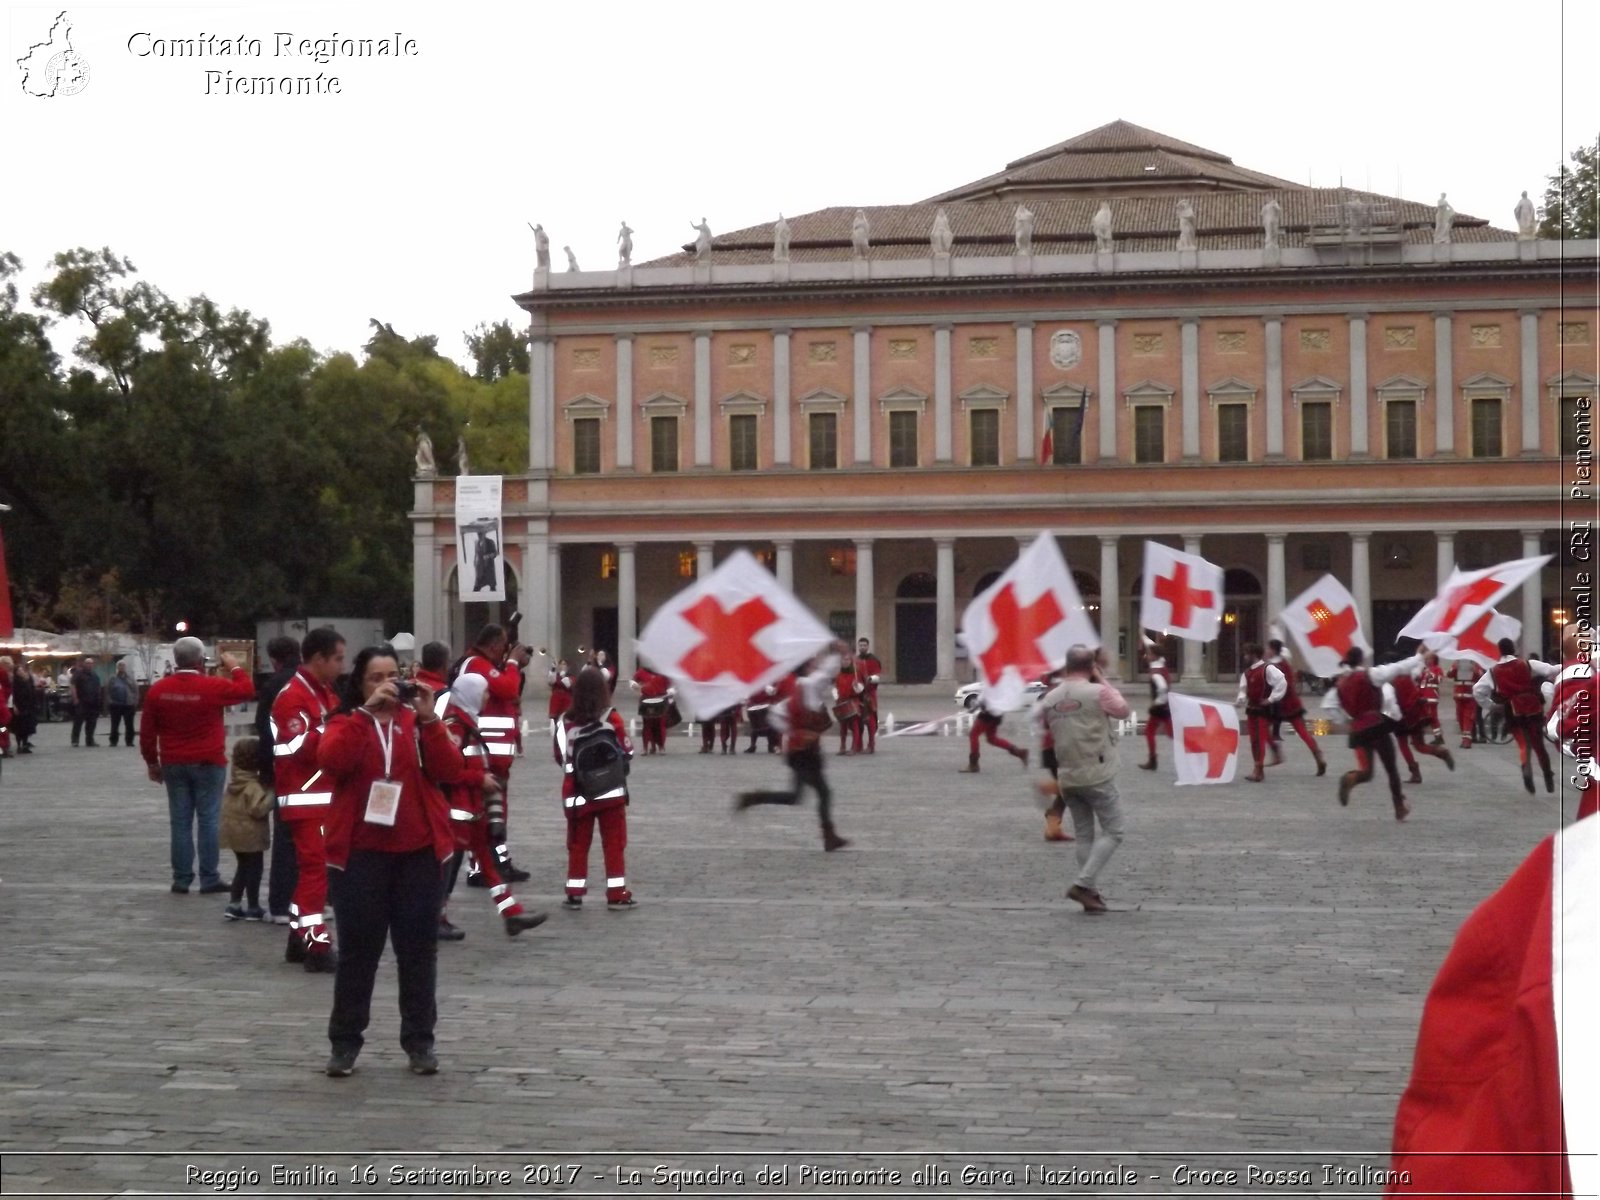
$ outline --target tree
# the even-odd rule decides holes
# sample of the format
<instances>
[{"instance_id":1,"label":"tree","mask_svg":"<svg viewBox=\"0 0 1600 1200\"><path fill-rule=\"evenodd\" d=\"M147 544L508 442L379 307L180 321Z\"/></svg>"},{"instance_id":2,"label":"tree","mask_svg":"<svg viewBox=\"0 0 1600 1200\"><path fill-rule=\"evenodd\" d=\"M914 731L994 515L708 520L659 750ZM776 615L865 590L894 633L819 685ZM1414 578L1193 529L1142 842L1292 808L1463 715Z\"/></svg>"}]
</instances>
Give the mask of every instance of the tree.
<instances>
[{"instance_id":1,"label":"tree","mask_svg":"<svg viewBox=\"0 0 1600 1200\"><path fill-rule=\"evenodd\" d=\"M503 320L488 324L482 323L463 335L475 364L474 377L483 382L492 383L514 373L527 376L529 372L529 355L525 335L513 329L509 321Z\"/></svg>"},{"instance_id":2,"label":"tree","mask_svg":"<svg viewBox=\"0 0 1600 1200\"><path fill-rule=\"evenodd\" d=\"M1597 190L1597 162L1600 158L1600 135L1593 144L1581 146L1571 154L1571 166L1563 165L1555 175L1550 176L1541 209L1540 237L1553 239L1595 239L1600 225L1600 194Z\"/></svg>"}]
</instances>

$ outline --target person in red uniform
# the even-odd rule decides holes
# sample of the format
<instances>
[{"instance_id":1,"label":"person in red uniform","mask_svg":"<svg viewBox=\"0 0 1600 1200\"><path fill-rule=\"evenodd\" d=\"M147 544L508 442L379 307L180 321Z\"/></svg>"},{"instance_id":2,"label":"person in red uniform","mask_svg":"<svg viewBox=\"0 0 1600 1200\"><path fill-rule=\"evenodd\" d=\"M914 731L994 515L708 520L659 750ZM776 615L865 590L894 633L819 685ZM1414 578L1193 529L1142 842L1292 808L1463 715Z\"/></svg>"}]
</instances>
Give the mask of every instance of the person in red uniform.
<instances>
[{"instance_id":1,"label":"person in red uniform","mask_svg":"<svg viewBox=\"0 0 1600 1200\"><path fill-rule=\"evenodd\" d=\"M1443 737L1439 714L1440 700L1444 679L1444 673L1434 652L1425 649L1422 653L1423 667L1416 677L1423 696L1425 726L1432 734L1432 739L1436 745L1443 745Z\"/></svg>"},{"instance_id":2,"label":"person in red uniform","mask_svg":"<svg viewBox=\"0 0 1600 1200\"><path fill-rule=\"evenodd\" d=\"M997 734L1004 716L991 709L986 700L980 699L979 707L974 713L969 738L969 760L967 766L960 769L958 773L979 773L979 743L981 739L998 748L1007 752L1027 766L1029 755L1027 750L1016 746Z\"/></svg>"},{"instance_id":3,"label":"person in red uniform","mask_svg":"<svg viewBox=\"0 0 1600 1200\"><path fill-rule=\"evenodd\" d=\"M588 728L600 722L610 726L623 753L631 759L633 751L620 715L610 704L610 687L602 671L593 666L582 669L573 684L572 705L559 721L553 734L555 760L563 772L561 795L567 822L568 870L564 906L570 910L580 909L587 891L588 858L596 826L600 833L606 877L607 909L626 910L637 906L625 876L626 812L629 796L625 784L606 790L601 795L585 796L577 781L575 740Z\"/></svg>"},{"instance_id":4,"label":"person in red uniform","mask_svg":"<svg viewBox=\"0 0 1600 1200\"><path fill-rule=\"evenodd\" d=\"M272 702L269 729L274 741L274 777L279 815L294 845L298 872L289 911L290 918L285 961L303 963L306 972L333 972L335 965L333 946L324 919L328 888L323 831L334 794L318 765L318 747L326 722L340 702L332 687L345 669L345 639L330 627L310 630L301 642L301 664Z\"/></svg>"},{"instance_id":5,"label":"person in red uniform","mask_svg":"<svg viewBox=\"0 0 1600 1200\"><path fill-rule=\"evenodd\" d=\"M1283 643L1277 639L1270 639L1267 645L1268 653L1266 661L1284 676L1286 683L1284 696L1273 706L1269 766L1279 765L1282 761L1281 724L1288 722L1310 751L1317 765L1317 773L1319 777L1325 774L1327 767L1326 761L1305 722L1305 707L1299 693L1297 676L1294 667L1288 661Z\"/></svg>"},{"instance_id":6,"label":"person in red uniform","mask_svg":"<svg viewBox=\"0 0 1600 1200\"><path fill-rule=\"evenodd\" d=\"M1501 638L1497 645L1502 658L1473 685L1473 695L1480 709L1487 712L1497 694L1505 708L1505 725L1517 745L1524 788L1530 795L1535 793L1530 753L1539 760L1547 792L1554 792L1554 776L1542 730L1544 703L1539 681L1559 675L1560 668L1553 664L1523 659L1517 655L1515 642L1508 638Z\"/></svg>"},{"instance_id":7,"label":"person in red uniform","mask_svg":"<svg viewBox=\"0 0 1600 1200\"><path fill-rule=\"evenodd\" d=\"M839 754L844 755L861 752L862 698L865 692L865 683L857 672L853 658L847 651L842 657L840 667L833 681L833 691L836 702L833 712L838 721L840 739Z\"/></svg>"},{"instance_id":8,"label":"person in red uniform","mask_svg":"<svg viewBox=\"0 0 1600 1200\"><path fill-rule=\"evenodd\" d=\"M855 659L857 675L863 685L861 721L855 748L858 752L863 750L859 734L864 732L866 741L865 753L874 754L879 718L878 694L883 668L881 660L871 652L869 638L859 637Z\"/></svg>"},{"instance_id":9,"label":"person in red uniform","mask_svg":"<svg viewBox=\"0 0 1600 1200\"><path fill-rule=\"evenodd\" d=\"M490 846L489 829L490 808L499 796L499 781L487 770L487 747L475 721L487 694L487 681L479 674L462 674L450 690L442 718L453 742L461 751L466 768L462 779L443 787L457 849L451 860L456 865L462 852L470 852L481 869L507 934L514 937L545 922L547 912L528 913L498 872ZM442 932L448 928L458 934L446 921L441 910L440 929L445 940L461 940ZM455 876L452 872L442 893L442 903L446 903Z\"/></svg>"},{"instance_id":10,"label":"person in red uniform","mask_svg":"<svg viewBox=\"0 0 1600 1200\"><path fill-rule=\"evenodd\" d=\"M1172 680L1170 670L1164 658L1150 643L1146 643L1145 652L1149 655L1146 667L1150 691L1150 704L1145 730L1148 753L1147 761L1139 764L1140 769L1154 771L1158 764L1156 737L1163 732L1170 741L1173 731L1168 697Z\"/></svg>"},{"instance_id":11,"label":"person in red uniform","mask_svg":"<svg viewBox=\"0 0 1600 1200\"><path fill-rule=\"evenodd\" d=\"M1425 740L1430 728L1426 694L1414 674L1401 674L1392 680L1391 685L1400 715L1394 722L1394 734L1398 748L1409 769L1409 782L1415 784L1422 783L1420 768L1412 751L1442 759L1449 770L1454 771L1453 757L1447 748Z\"/></svg>"},{"instance_id":12,"label":"person in red uniform","mask_svg":"<svg viewBox=\"0 0 1600 1200\"><path fill-rule=\"evenodd\" d=\"M467 774L465 760L434 710L434 696L420 683L407 704L399 700L400 667L391 647L365 647L356 657L342 704L318 741L317 763L334 792L327 812L325 850L341 943L328 1034L332 1052L324 1071L335 1078L351 1074L364 1041L376 971L386 940L392 940L397 964L401 1042L413 1073L428 1075L438 1072L435 1054L437 931L443 864L454 851L447 806L439 787L460 782Z\"/></svg>"},{"instance_id":13,"label":"person in red uniform","mask_svg":"<svg viewBox=\"0 0 1600 1200\"><path fill-rule=\"evenodd\" d=\"M562 658L547 669L547 682L550 692L546 715L552 721L558 720L571 704L571 694L573 679L567 660Z\"/></svg>"},{"instance_id":14,"label":"person in red uniform","mask_svg":"<svg viewBox=\"0 0 1600 1200\"><path fill-rule=\"evenodd\" d=\"M1396 820L1405 821L1411 810L1402 793L1389 721L1383 710L1382 686L1400 675L1408 673L1420 665L1420 658L1413 657L1382 666L1366 667L1364 650L1352 646L1341 663L1348 669L1336 681L1336 697L1338 706L1349 720L1350 728L1349 742L1357 758L1357 770L1345 772L1339 783L1338 799L1341 806L1348 806L1352 788L1372 780L1374 755L1383 765L1388 778Z\"/></svg>"},{"instance_id":15,"label":"person in red uniform","mask_svg":"<svg viewBox=\"0 0 1600 1200\"><path fill-rule=\"evenodd\" d=\"M1576 817L1580 819L1600 813L1600 766L1597 762L1597 724L1600 720L1600 679L1595 670L1593 641L1578 625L1570 625L1564 632L1562 640L1563 664L1555 680L1546 720L1546 735L1559 746L1564 754L1576 760L1571 782L1580 791Z\"/></svg>"},{"instance_id":16,"label":"person in red uniform","mask_svg":"<svg viewBox=\"0 0 1600 1200\"><path fill-rule=\"evenodd\" d=\"M1453 662L1445 677L1451 682L1461 740L1460 749L1471 749L1475 741L1474 731L1479 719L1479 708L1473 694L1473 686L1484 674L1483 670L1469 659L1461 658Z\"/></svg>"},{"instance_id":17,"label":"person in red uniform","mask_svg":"<svg viewBox=\"0 0 1600 1200\"><path fill-rule=\"evenodd\" d=\"M766 737L770 752L776 749L781 739L768 718L777 693L775 686L770 685L748 697L743 706L749 725L749 744L744 753L752 754L756 752L758 738Z\"/></svg>"},{"instance_id":18,"label":"person in red uniform","mask_svg":"<svg viewBox=\"0 0 1600 1200\"><path fill-rule=\"evenodd\" d=\"M643 745L645 754L664 752L666 744L667 704L675 691L667 677L641 664L629 683L639 694Z\"/></svg>"},{"instance_id":19,"label":"person in red uniform","mask_svg":"<svg viewBox=\"0 0 1600 1200\"><path fill-rule=\"evenodd\" d=\"M510 646L506 632L499 625L490 624L483 627L457 675L481 674L487 682L487 695L477 724L489 750L489 769L499 782L506 807L507 826L509 819L509 779L519 740L520 699L524 684L522 672L530 660L532 654L525 645ZM504 836L493 845L500 876L511 882L526 882L530 877L528 873L516 867L509 852L508 838Z\"/></svg>"},{"instance_id":20,"label":"person in red uniform","mask_svg":"<svg viewBox=\"0 0 1600 1200\"><path fill-rule=\"evenodd\" d=\"M450 646L443 642L435 641L424 644L413 678L417 682L426 684L436 697L449 689L447 674L450 661Z\"/></svg>"},{"instance_id":21,"label":"person in red uniform","mask_svg":"<svg viewBox=\"0 0 1600 1200\"><path fill-rule=\"evenodd\" d=\"M1264 778L1265 749L1271 742L1273 709L1287 693L1287 681L1281 670L1267 662L1261 644L1251 642L1243 647L1244 656L1249 664L1240 677L1236 702L1244 707L1254 766L1252 772L1244 778L1251 782L1262 782Z\"/></svg>"},{"instance_id":22,"label":"person in red uniform","mask_svg":"<svg viewBox=\"0 0 1600 1200\"><path fill-rule=\"evenodd\" d=\"M254 685L249 675L229 653L219 656L226 678L202 674L204 647L198 638L182 637L174 645L175 672L156 683L147 694L139 738L150 781L165 784L169 802L172 893L187 894L194 878L197 828L200 894L228 892L219 872L220 814L226 774L224 711L230 705L243 703L254 698Z\"/></svg>"}]
</instances>

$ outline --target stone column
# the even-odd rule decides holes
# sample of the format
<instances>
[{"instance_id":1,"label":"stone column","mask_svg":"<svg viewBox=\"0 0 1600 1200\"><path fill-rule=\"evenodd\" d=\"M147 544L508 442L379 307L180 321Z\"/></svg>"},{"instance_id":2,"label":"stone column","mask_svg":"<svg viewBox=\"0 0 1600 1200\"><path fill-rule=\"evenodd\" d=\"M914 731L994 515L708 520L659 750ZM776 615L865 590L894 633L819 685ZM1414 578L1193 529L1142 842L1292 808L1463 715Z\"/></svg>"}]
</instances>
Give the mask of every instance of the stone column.
<instances>
[{"instance_id":1,"label":"stone column","mask_svg":"<svg viewBox=\"0 0 1600 1200\"><path fill-rule=\"evenodd\" d=\"M853 439L854 445L853 462L869 464L872 460L871 425L871 326L858 326L853 329Z\"/></svg>"},{"instance_id":2,"label":"stone column","mask_svg":"<svg viewBox=\"0 0 1600 1200\"><path fill-rule=\"evenodd\" d=\"M1455 402L1453 377L1452 316L1447 311L1434 314L1435 338L1436 419L1435 456L1454 456Z\"/></svg>"},{"instance_id":3,"label":"stone column","mask_svg":"<svg viewBox=\"0 0 1600 1200\"><path fill-rule=\"evenodd\" d=\"M935 462L945 464L952 462L953 456L951 346L951 328L947 323L934 326L934 404Z\"/></svg>"},{"instance_id":4,"label":"stone column","mask_svg":"<svg viewBox=\"0 0 1600 1200\"><path fill-rule=\"evenodd\" d=\"M635 648L634 643L637 637L637 597L634 543L617 543L618 623L617 669L619 683L631 679L636 668Z\"/></svg>"},{"instance_id":5,"label":"stone column","mask_svg":"<svg viewBox=\"0 0 1600 1200\"><path fill-rule=\"evenodd\" d=\"M1098 323L1098 384L1100 391L1098 414L1099 423L1098 460L1108 462L1115 461L1117 456L1116 431L1117 427L1116 388L1116 321L1108 320ZM1092 461L1085 448L1085 462Z\"/></svg>"},{"instance_id":6,"label":"stone column","mask_svg":"<svg viewBox=\"0 0 1600 1200\"><path fill-rule=\"evenodd\" d=\"M1186 460L1198 459L1200 454L1199 362L1198 355L1198 321L1186 320L1181 323L1181 419L1182 457Z\"/></svg>"},{"instance_id":7,"label":"stone column","mask_svg":"<svg viewBox=\"0 0 1600 1200\"><path fill-rule=\"evenodd\" d=\"M443 610L441 582L437 576L434 544L433 519L431 515L413 523L413 613L412 628L419 649L427 641L437 639L438 615ZM416 509L432 513L432 482L422 481L415 485Z\"/></svg>"},{"instance_id":8,"label":"stone column","mask_svg":"<svg viewBox=\"0 0 1600 1200\"><path fill-rule=\"evenodd\" d=\"M1348 317L1349 352L1350 434L1350 457L1355 458L1369 457L1368 411L1367 313L1351 313Z\"/></svg>"},{"instance_id":9,"label":"stone column","mask_svg":"<svg viewBox=\"0 0 1600 1200\"><path fill-rule=\"evenodd\" d=\"M711 365L711 337L709 332L697 332L694 336L694 466L709 467L712 463Z\"/></svg>"},{"instance_id":10,"label":"stone column","mask_svg":"<svg viewBox=\"0 0 1600 1200\"><path fill-rule=\"evenodd\" d=\"M1182 683L1204 681L1208 673L1207 648L1206 644L1180 639L1182 659L1178 682ZM1202 538L1198 535L1185 535L1183 540L1184 544L1184 553L1200 557Z\"/></svg>"},{"instance_id":11,"label":"stone column","mask_svg":"<svg viewBox=\"0 0 1600 1200\"><path fill-rule=\"evenodd\" d=\"M714 542L708 541L697 541L695 545L697 560L696 580L703 580L709 576L715 568L714 555Z\"/></svg>"},{"instance_id":12,"label":"stone column","mask_svg":"<svg viewBox=\"0 0 1600 1200\"><path fill-rule=\"evenodd\" d=\"M1436 535L1436 591L1443 588L1455 565L1454 532L1438 531Z\"/></svg>"},{"instance_id":13,"label":"stone column","mask_svg":"<svg viewBox=\"0 0 1600 1200\"><path fill-rule=\"evenodd\" d=\"M1367 632L1370 637L1373 631L1372 620L1370 575L1369 545L1370 535L1365 532L1352 532L1350 536L1352 564L1351 573L1351 591L1363 630Z\"/></svg>"},{"instance_id":14,"label":"stone column","mask_svg":"<svg viewBox=\"0 0 1600 1200\"><path fill-rule=\"evenodd\" d=\"M1121 602L1119 572L1119 537L1115 535L1101 535L1099 539L1100 547L1100 637L1112 664L1113 677L1118 678L1122 676L1126 656L1119 652L1121 629Z\"/></svg>"},{"instance_id":15,"label":"stone column","mask_svg":"<svg viewBox=\"0 0 1600 1200\"><path fill-rule=\"evenodd\" d=\"M788 540L774 541L775 557L775 576L781 585L792 592L794 588L793 573L793 555L794 543Z\"/></svg>"},{"instance_id":16,"label":"stone column","mask_svg":"<svg viewBox=\"0 0 1600 1200\"><path fill-rule=\"evenodd\" d=\"M1265 347L1266 369L1265 399L1266 407L1266 458L1281 458L1284 454L1283 351L1282 339L1283 323L1281 317L1273 316L1265 319Z\"/></svg>"},{"instance_id":17,"label":"stone column","mask_svg":"<svg viewBox=\"0 0 1600 1200\"><path fill-rule=\"evenodd\" d=\"M529 407L529 467L531 471L547 471L551 468L553 450L548 440L549 424L546 411L552 406L545 393L552 353L551 339L542 337L530 338Z\"/></svg>"},{"instance_id":18,"label":"stone column","mask_svg":"<svg viewBox=\"0 0 1600 1200\"><path fill-rule=\"evenodd\" d=\"M954 681L954 644L956 616L954 610L954 538L936 538L936 675L939 682Z\"/></svg>"},{"instance_id":19,"label":"stone column","mask_svg":"<svg viewBox=\"0 0 1600 1200\"><path fill-rule=\"evenodd\" d=\"M855 600L856 618L856 637L867 636L876 646L877 636L875 621L875 577L872 539L857 539L855 543L856 553Z\"/></svg>"},{"instance_id":20,"label":"stone column","mask_svg":"<svg viewBox=\"0 0 1600 1200\"><path fill-rule=\"evenodd\" d=\"M561 546L553 541L548 541L547 566L545 575L546 589L546 614L547 645L553 660L561 657L566 651L562 644L563 633L562 622Z\"/></svg>"},{"instance_id":21,"label":"stone column","mask_svg":"<svg viewBox=\"0 0 1600 1200\"><path fill-rule=\"evenodd\" d=\"M634 466L633 357L633 334L616 334L616 426L615 435L616 469L621 470L632 470Z\"/></svg>"},{"instance_id":22,"label":"stone column","mask_svg":"<svg viewBox=\"0 0 1600 1200\"><path fill-rule=\"evenodd\" d=\"M1264 624L1270 623L1278 618L1286 604L1286 588L1285 535L1281 533L1267 533L1266 537L1267 555L1267 576L1266 599L1267 612L1263 614Z\"/></svg>"},{"instance_id":23,"label":"stone column","mask_svg":"<svg viewBox=\"0 0 1600 1200\"><path fill-rule=\"evenodd\" d=\"M1015 324L1016 335L1015 370L1016 412L1016 460L1020 465L1037 461L1038 443L1035 431L1035 414L1033 340L1034 323L1030 321L1020 321Z\"/></svg>"},{"instance_id":24,"label":"stone column","mask_svg":"<svg viewBox=\"0 0 1600 1200\"><path fill-rule=\"evenodd\" d=\"M1523 652L1532 651L1543 653L1545 631L1543 625L1543 616L1542 570L1531 574L1522 585L1522 621L1523 625L1522 646ZM1521 531L1522 543L1522 558L1538 556L1541 552L1541 531L1525 529Z\"/></svg>"},{"instance_id":25,"label":"stone column","mask_svg":"<svg viewBox=\"0 0 1600 1200\"><path fill-rule=\"evenodd\" d=\"M550 638L549 623L549 599L551 591L548 581L550 562L550 544L546 532L529 532L523 540L523 573L518 603L523 613L522 640L536 649L542 646L550 650L556 649ZM535 683L542 683L544 666L535 659Z\"/></svg>"},{"instance_id":26,"label":"stone column","mask_svg":"<svg viewBox=\"0 0 1600 1200\"><path fill-rule=\"evenodd\" d=\"M790 402L791 380L791 331L786 328L773 331L773 460L775 465L786 466L792 463Z\"/></svg>"},{"instance_id":27,"label":"stone column","mask_svg":"<svg viewBox=\"0 0 1600 1200\"><path fill-rule=\"evenodd\" d=\"M1542 424L1541 419L1541 393L1539 369L1538 310L1519 310L1520 334L1520 400L1522 423L1522 454L1540 454Z\"/></svg>"}]
</instances>

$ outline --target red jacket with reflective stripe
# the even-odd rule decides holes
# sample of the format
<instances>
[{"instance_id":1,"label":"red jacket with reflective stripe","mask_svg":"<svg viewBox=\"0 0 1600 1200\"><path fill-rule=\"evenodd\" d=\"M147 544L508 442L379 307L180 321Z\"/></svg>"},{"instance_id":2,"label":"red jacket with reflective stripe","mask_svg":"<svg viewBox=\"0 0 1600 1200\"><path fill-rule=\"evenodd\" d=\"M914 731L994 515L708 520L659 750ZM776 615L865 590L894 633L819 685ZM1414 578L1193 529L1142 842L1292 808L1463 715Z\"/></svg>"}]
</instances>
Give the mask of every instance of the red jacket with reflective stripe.
<instances>
[{"instance_id":1,"label":"red jacket with reflective stripe","mask_svg":"<svg viewBox=\"0 0 1600 1200\"><path fill-rule=\"evenodd\" d=\"M254 684L242 666L225 679L185 668L157 681L147 694L140 729L141 752L149 765L227 765L223 711L229 705L243 703L254 699Z\"/></svg>"},{"instance_id":2,"label":"red jacket with reflective stripe","mask_svg":"<svg viewBox=\"0 0 1600 1200\"><path fill-rule=\"evenodd\" d=\"M273 702L269 723L274 735L274 781L280 811L284 821L325 820L331 798L331 784L325 778L311 782L318 772L318 746L323 726L338 704L337 696L302 667L285 685ZM315 802L315 797L326 797L320 802Z\"/></svg>"},{"instance_id":3,"label":"red jacket with reflective stripe","mask_svg":"<svg viewBox=\"0 0 1600 1200\"><path fill-rule=\"evenodd\" d=\"M440 787L461 781L466 772L465 760L452 741L441 719L419 727L413 711L401 708L395 716L390 777L402 787L395 825L386 827L363 819L372 783L385 777L383 756L375 722L364 710L331 717L318 747L318 764L332 784L334 795L325 820L325 841L328 866L344 869L351 852L359 849L399 854L430 848L441 863L454 852L454 839L449 826L448 808Z\"/></svg>"}]
</instances>

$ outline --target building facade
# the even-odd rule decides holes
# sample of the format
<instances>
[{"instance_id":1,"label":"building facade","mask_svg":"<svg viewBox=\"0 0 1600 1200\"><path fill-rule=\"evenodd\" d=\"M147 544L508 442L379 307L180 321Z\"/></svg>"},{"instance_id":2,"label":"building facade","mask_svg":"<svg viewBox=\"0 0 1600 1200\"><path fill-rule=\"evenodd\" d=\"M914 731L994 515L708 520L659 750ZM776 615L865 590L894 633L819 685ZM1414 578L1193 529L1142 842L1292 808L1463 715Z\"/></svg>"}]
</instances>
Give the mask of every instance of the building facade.
<instances>
[{"instance_id":1,"label":"building facade","mask_svg":"<svg viewBox=\"0 0 1600 1200\"><path fill-rule=\"evenodd\" d=\"M1574 467L1587 460L1596 369L1595 242L1548 242L1437 206L1289 183L1235 166L1225 156L1117 121L922 203L865 210L830 209L717 237L657 263L554 275L543 265L518 303L531 315L530 471L505 481L506 552L527 641L567 654L602 645L631 673L633 636L661 602L738 546L749 549L841 636L868 635L896 682L968 679L956 633L962 608L1041 530L1053 531L1124 677L1137 672L1141 546L1146 537L1202 554L1226 568L1227 608L1219 643L1181 648L1184 677L1227 677L1285 600L1329 570L1350 585L1375 644L1386 645L1450 570L1551 551L1557 559L1510 602L1529 650L1549 646L1570 606L1562 581L1584 565L1569 543ZM463 638L492 612L456 602L452 480L417 480L414 526L417 637Z\"/></svg>"}]
</instances>

